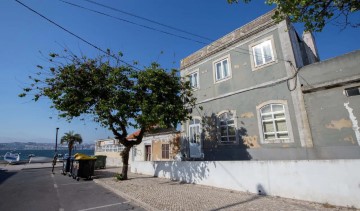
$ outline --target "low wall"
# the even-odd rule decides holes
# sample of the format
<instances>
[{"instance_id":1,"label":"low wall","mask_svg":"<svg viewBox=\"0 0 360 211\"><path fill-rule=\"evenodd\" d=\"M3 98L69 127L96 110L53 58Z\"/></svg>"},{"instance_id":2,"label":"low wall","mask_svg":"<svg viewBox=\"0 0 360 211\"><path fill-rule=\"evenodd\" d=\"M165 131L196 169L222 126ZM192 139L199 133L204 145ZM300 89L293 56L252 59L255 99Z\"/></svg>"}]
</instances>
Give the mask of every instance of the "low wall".
<instances>
[{"instance_id":1,"label":"low wall","mask_svg":"<svg viewBox=\"0 0 360 211\"><path fill-rule=\"evenodd\" d=\"M95 155L103 155L107 156L106 159L106 167L118 167L122 166L122 160L120 156L119 157L119 152L95 152Z\"/></svg>"},{"instance_id":2,"label":"low wall","mask_svg":"<svg viewBox=\"0 0 360 211\"><path fill-rule=\"evenodd\" d=\"M360 208L360 160L302 160L300 161L195 161L153 161L133 162L131 165L131 172L166 178L193 183L241 191L297 199L322 203L328 203L334 205Z\"/></svg>"}]
</instances>

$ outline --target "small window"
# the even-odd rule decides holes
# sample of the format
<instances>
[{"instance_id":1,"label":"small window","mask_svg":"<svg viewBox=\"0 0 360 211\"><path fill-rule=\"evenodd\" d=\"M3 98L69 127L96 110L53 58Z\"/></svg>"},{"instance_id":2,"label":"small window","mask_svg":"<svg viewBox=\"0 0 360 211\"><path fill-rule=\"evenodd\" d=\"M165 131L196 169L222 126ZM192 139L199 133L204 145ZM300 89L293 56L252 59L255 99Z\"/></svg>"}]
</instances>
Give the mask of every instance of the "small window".
<instances>
[{"instance_id":1,"label":"small window","mask_svg":"<svg viewBox=\"0 0 360 211\"><path fill-rule=\"evenodd\" d=\"M287 124L286 114L285 110L285 106L281 104L270 104L263 106L260 110L260 115L263 135L263 139L265 143L274 143L289 142L289 134Z\"/></svg>"},{"instance_id":2,"label":"small window","mask_svg":"<svg viewBox=\"0 0 360 211\"><path fill-rule=\"evenodd\" d=\"M162 159L169 159L169 151L170 145L168 144L162 144Z\"/></svg>"},{"instance_id":3,"label":"small window","mask_svg":"<svg viewBox=\"0 0 360 211\"><path fill-rule=\"evenodd\" d=\"M151 155L151 145L145 145L145 161L151 161L152 156Z\"/></svg>"},{"instance_id":4,"label":"small window","mask_svg":"<svg viewBox=\"0 0 360 211\"><path fill-rule=\"evenodd\" d=\"M223 59L214 63L215 75L215 80L216 82L219 81L229 78L231 76L231 72L229 58L224 58L226 59Z\"/></svg>"},{"instance_id":5,"label":"small window","mask_svg":"<svg viewBox=\"0 0 360 211\"><path fill-rule=\"evenodd\" d=\"M199 88L199 74L197 70L196 72L194 72L189 75L189 79L191 87L195 89Z\"/></svg>"},{"instance_id":6,"label":"small window","mask_svg":"<svg viewBox=\"0 0 360 211\"><path fill-rule=\"evenodd\" d=\"M190 119L189 128L189 141L192 143L200 143L200 120L198 119L192 119L191 121Z\"/></svg>"},{"instance_id":7,"label":"small window","mask_svg":"<svg viewBox=\"0 0 360 211\"><path fill-rule=\"evenodd\" d=\"M254 60L255 67L258 67L269 63L274 61L275 60L274 57L273 49L271 40L267 40L265 41L252 47L252 51Z\"/></svg>"},{"instance_id":8,"label":"small window","mask_svg":"<svg viewBox=\"0 0 360 211\"><path fill-rule=\"evenodd\" d=\"M229 112L228 112L221 114L219 117L220 138L220 143L235 143L236 141L236 134L235 121L233 113Z\"/></svg>"}]
</instances>

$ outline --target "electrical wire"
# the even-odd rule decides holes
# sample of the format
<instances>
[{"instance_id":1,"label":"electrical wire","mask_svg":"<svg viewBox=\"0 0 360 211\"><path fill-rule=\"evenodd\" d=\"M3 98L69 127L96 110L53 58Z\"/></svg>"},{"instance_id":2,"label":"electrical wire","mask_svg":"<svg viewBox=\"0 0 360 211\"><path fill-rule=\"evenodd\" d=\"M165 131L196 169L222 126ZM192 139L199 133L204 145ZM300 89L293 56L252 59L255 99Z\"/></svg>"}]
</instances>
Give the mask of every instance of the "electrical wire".
<instances>
[{"instance_id":1,"label":"electrical wire","mask_svg":"<svg viewBox=\"0 0 360 211\"><path fill-rule=\"evenodd\" d=\"M194 36L200 38L207 40L212 42L216 40L212 39L199 35L181 29L168 25L152 20L135 14L128 12L112 7L106 5L90 0L83 0L85 1L102 7L115 11L131 16L140 19L145 20L152 23L177 31Z\"/></svg>"},{"instance_id":2,"label":"electrical wire","mask_svg":"<svg viewBox=\"0 0 360 211\"><path fill-rule=\"evenodd\" d=\"M193 39L179 35L165 31L151 27L141 24L136 23L131 21L113 16L99 11L88 8L85 7L80 5L69 2L62 0L58 0L60 1L73 6L90 11L96 13L112 18L125 22L138 26L155 31L169 35L188 40L202 44L204 44L206 45L207 43Z\"/></svg>"},{"instance_id":3,"label":"electrical wire","mask_svg":"<svg viewBox=\"0 0 360 211\"><path fill-rule=\"evenodd\" d=\"M62 2L70 5L76 7L86 10L118 20L145 28L162 33L180 38L190 41L191 41L205 45L208 45L216 48L221 47L223 47L221 45L225 44L225 43L217 41L219 45L215 45L214 43L208 43L197 40L187 37L178 35L152 27L147 26L140 24L121 18L116 17L112 15L85 7L80 5L76 4L63 0L58 0ZM194 34L177 28L148 19L137 15L120 10L117 9L112 7L101 4L99 4L93 1L89 0L83 0L109 9L110 9L139 18L162 26L165 26L169 28L174 29L181 32L185 32L188 34L206 39L211 41L216 42L216 40L211 39L203 36ZM253 56L254 54L250 53L248 49L244 49L239 47L235 47L235 48L231 50L236 52L242 54ZM287 61L279 57L277 57L278 60ZM235 49L238 49L246 52L241 52ZM230 48L232 46L229 46L224 49Z\"/></svg>"},{"instance_id":4,"label":"electrical wire","mask_svg":"<svg viewBox=\"0 0 360 211\"><path fill-rule=\"evenodd\" d=\"M156 31L169 35L173 36L198 43L211 46L214 47L221 47L221 45L226 43L217 41L219 45L215 45L214 43L208 43L197 40L192 39L184 36L177 35L173 33L168 32L152 27L150 27L120 18L95 10L79 5L63 0L58 0L60 1L67 4L86 10L106 16L112 18L125 22ZM216 42L216 41L217 40L212 39L199 35L177 28L168 25L143 17L137 15L132 13L126 12L122 10L92 1L93 0L83 0L85 1L109 9L134 17L159 25L164 26L168 28L173 29L177 31L186 33L190 35L205 39L209 41ZM253 56L256 56L247 49L244 49L239 47L235 47L235 48L231 50L236 52L242 54ZM279 57L275 59L280 60L286 62L290 62L287 60L283 59ZM224 49L230 48L232 46L229 46ZM237 51L241 50L245 52L243 52Z\"/></svg>"},{"instance_id":5,"label":"electrical wire","mask_svg":"<svg viewBox=\"0 0 360 211\"><path fill-rule=\"evenodd\" d=\"M291 63L293 62L289 61L290 66L294 69L295 73L294 72L293 76L290 77L286 80L288 89L290 91L294 91L297 87L297 79L298 81L297 76L298 74L300 69L296 69L296 67ZM292 89L290 86L290 80L294 79L295 77L294 86Z\"/></svg>"},{"instance_id":6,"label":"electrical wire","mask_svg":"<svg viewBox=\"0 0 360 211\"><path fill-rule=\"evenodd\" d=\"M59 28L65 31L73 36L89 45L98 50L108 55L125 64L131 67L140 71L141 71L140 69L132 65L125 61L118 58L106 51L88 41L72 32L65 28L53 21L48 18L40 13L31 8L18 0L14 0L29 10L35 13L49 22L53 24Z\"/></svg>"},{"instance_id":7,"label":"electrical wire","mask_svg":"<svg viewBox=\"0 0 360 211\"><path fill-rule=\"evenodd\" d=\"M174 36L184 39L211 46L216 47L220 47L220 45L217 46L211 43L212 44L210 44L178 35L164 31L156 29L157 28L150 27L130 21L123 19L101 12L94 10L75 4L61 0L59 0L70 5L94 12L102 15L126 22L132 24L163 33ZM46 17L28 6L18 0L14 0L31 11L35 13L61 29L91 46L100 51L118 60L119 61L124 63L129 66L134 68L135 69L140 70L140 69L112 55L108 52L93 44L63 27ZM243 52L237 51L233 49L233 51L243 54L245 54L253 56L253 54L248 51L249 50L238 48L240 47L234 47L247 52ZM278 57L276 58L280 60L287 62L291 62L290 61L282 59ZM88 0L84 0L88 1L93 3L93 1ZM159 24L164 25L166 24L163 24L159 23ZM230 47L230 46L225 48L225 49ZM142 18L145 19L147 18Z\"/></svg>"},{"instance_id":8,"label":"electrical wire","mask_svg":"<svg viewBox=\"0 0 360 211\"><path fill-rule=\"evenodd\" d=\"M200 38L213 42L217 41L216 40L192 33L178 28L161 23L141 16L128 12L109 6L90 0L83 0L85 1L105 8L125 14L130 16L150 22L170 29ZM295 70L295 73L290 77L284 80L282 80L270 85L271 86L281 83L286 81L289 91L293 91L296 89L297 85L297 75L300 69L296 69L291 61L282 59L282 58L277 57L278 60L281 60L289 63L291 67ZM119 18L100 12L78 5L62 0L59 1L61 1L81 8L84 9L104 15L110 17L117 19L119 19ZM247 52L241 52L234 50L233 51L244 54L247 54L251 56L254 56L254 54L250 53L247 49L243 49L239 47L235 47L235 49L239 49ZM220 45L216 46L212 43L208 43L200 42L196 40L195 42L215 47L220 47ZM290 87L290 80L294 79L295 77L295 83L293 88ZM122 19L121 20L132 24L132 22ZM186 38L188 40L193 41L195 41L189 38ZM158 31L157 29L153 28L152 27L153 30ZM171 34L166 32L166 34L173 35L171 32ZM135 23L134 22L133 24L139 25ZM219 42L221 43L219 44L225 44L223 43ZM179 35L174 35L177 36ZM180 37L183 38L185 37ZM227 47L228 48L231 46Z\"/></svg>"}]
</instances>

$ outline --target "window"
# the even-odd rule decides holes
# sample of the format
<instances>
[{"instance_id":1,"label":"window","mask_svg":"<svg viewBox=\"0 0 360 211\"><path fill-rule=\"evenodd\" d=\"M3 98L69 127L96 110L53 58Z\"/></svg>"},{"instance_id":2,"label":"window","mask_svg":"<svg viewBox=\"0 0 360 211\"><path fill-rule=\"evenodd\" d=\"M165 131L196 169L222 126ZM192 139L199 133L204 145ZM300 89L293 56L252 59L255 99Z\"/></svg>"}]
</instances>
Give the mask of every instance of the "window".
<instances>
[{"instance_id":1,"label":"window","mask_svg":"<svg viewBox=\"0 0 360 211\"><path fill-rule=\"evenodd\" d=\"M252 47L252 51L254 60L254 63L255 67L261 66L271 62L274 61L274 55L272 46L272 42L271 40L267 40L265 41Z\"/></svg>"},{"instance_id":2,"label":"window","mask_svg":"<svg viewBox=\"0 0 360 211\"><path fill-rule=\"evenodd\" d=\"M282 104L270 104L263 106L260 110L260 115L263 135L263 139L265 143L280 143L289 142L290 139L288 130L286 117L285 106Z\"/></svg>"},{"instance_id":3,"label":"window","mask_svg":"<svg viewBox=\"0 0 360 211\"><path fill-rule=\"evenodd\" d=\"M145 145L145 161L151 161L151 145Z\"/></svg>"},{"instance_id":4,"label":"window","mask_svg":"<svg viewBox=\"0 0 360 211\"><path fill-rule=\"evenodd\" d=\"M197 70L196 72L194 72L189 75L189 79L191 87L194 88L199 88L199 74Z\"/></svg>"},{"instance_id":5,"label":"window","mask_svg":"<svg viewBox=\"0 0 360 211\"><path fill-rule=\"evenodd\" d=\"M189 141L192 143L200 143L200 120L198 119L192 119L191 121L190 119L189 128Z\"/></svg>"},{"instance_id":6,"label":"window","mask_svg":"<svg viewBox=\"0 0 360 211\"><path fill-rule=\"evenodd\" d=\"M169 151L170 145L168 144L162 144L162 159L169 159Z\"/></svg>"},{"instance_id":7,"label":"window","mask_svg":"<svg viewBox=\"0 0 360 211\"><path fill-rule=\"evenodd\" d=\"M219 116L220 137L220 142L223 143L235 143L236 141L236 135L235 122L233 113L229 112L227 112L220 115Z\"/></svg>"},{"instance_id":8,"label":"window","mask_svg":"<svg viewBox=\"0 0 360 211\"><path fill-rule=\"evenodd\" d=\"M230 78L231 74L231 72L229 58L227 57L215 62L214 64L215 74L215 82L223 80L227 78Z\"/></svg>"}]
</instances>

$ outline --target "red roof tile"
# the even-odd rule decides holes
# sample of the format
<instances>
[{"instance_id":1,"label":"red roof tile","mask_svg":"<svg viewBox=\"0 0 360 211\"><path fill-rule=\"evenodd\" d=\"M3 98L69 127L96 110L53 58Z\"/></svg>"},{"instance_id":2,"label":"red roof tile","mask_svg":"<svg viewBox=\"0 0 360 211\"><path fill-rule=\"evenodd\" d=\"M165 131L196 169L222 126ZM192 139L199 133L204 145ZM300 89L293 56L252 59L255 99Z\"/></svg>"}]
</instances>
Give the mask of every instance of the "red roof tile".
<instances>
[{"instance_id":1,"label":"red roof tile","mask_svg":"<svg viewBox=\"0 0 360 211\"><path fill-rule=\"evenodd\" d=\"M132 140L136 139L136 135L137 137L140 133L140 130L139 130L135 131L135 132L131 134L126 137L127 140Z\"/></svg>"}]
</instances>

